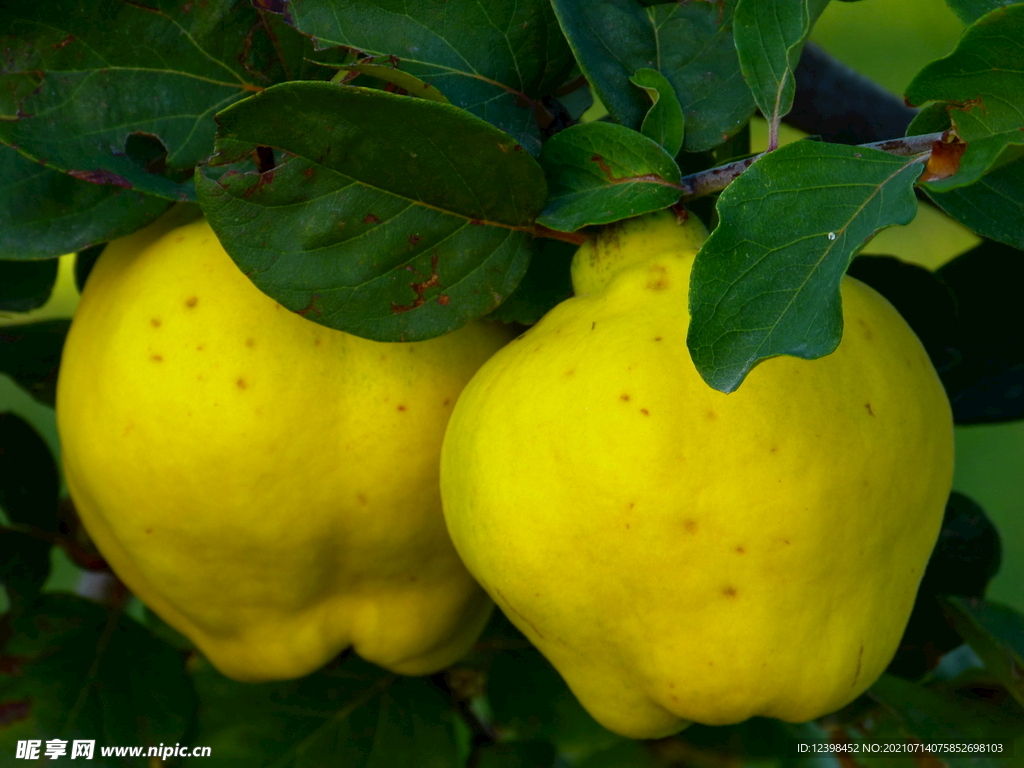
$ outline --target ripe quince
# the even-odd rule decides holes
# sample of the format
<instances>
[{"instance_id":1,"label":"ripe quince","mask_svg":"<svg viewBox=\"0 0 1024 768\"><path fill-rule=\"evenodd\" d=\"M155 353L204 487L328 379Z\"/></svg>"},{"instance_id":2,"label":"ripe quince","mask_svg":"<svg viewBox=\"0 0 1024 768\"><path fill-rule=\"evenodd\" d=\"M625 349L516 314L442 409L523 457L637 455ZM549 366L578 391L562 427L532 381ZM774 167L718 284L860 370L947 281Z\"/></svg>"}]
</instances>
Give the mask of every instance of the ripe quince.
<instances>
[{"instance_id":1,"label":"ripe quince","mask_svg":"<svg viewBox=\"0 0 1024 768\"><path fill-rule=\"evenodd\" d=\"M504 612L556 667L584 706L608 729L635 739L667 736L693 721L716 726L761 715L800 723L850 703L880 675L897 648L943 516L954 464L951 411L939 379L918 339L888 301L851 277L841 287L845 333L837 350L815 361L780 356L757 365L737 392L727 395L709 388L695 370L686 346L689 274L705 231L695 217L680 225L666 212L612 226L578 250L571 268L577 295L554 308L536 326L492 357L465 388L449 424L442 453L442 495L449 532L464 562Z\"/></svg>"},{"instance_id":2,"label":"ripe quince","mask_svg":"<svg viewBox=\"0 0 1024 768\"><path fill-rule=\"evenodd\" d=\"M444 429L459 392L482 362L510 338L508 332L478 321L441 338L415 343L378 343L324 327L287 310L257 289L232 261L205 220L174 227L163 221L108 245L92 271L67 338L58 382L57 413L67 485L87 530L116 573L145 604L193 641L226 676L249 681L292 678L312 671L349 646L366 659L399 673L424 674L445 667L466 651L488 619L491 603L463 567L446 533L439 496L439 456Z\"/></svg>"}]
</instances>

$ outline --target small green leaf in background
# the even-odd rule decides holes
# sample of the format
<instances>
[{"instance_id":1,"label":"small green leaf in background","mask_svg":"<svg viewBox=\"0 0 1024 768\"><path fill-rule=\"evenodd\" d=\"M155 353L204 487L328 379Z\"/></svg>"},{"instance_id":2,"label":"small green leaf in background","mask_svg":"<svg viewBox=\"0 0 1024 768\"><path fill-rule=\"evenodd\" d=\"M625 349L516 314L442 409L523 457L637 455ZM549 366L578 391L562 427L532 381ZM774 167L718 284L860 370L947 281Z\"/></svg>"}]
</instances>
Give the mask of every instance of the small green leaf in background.
<instances>
[{"instance_id":1,"label":"small green leaf in background","mask_svg":"<svg viewBox=\"0 0 1024 768\"><path fill-rule=\"evenodd\" d=\"M11 637L4 646L0 667L0 710L13 703L23 703L19 718L0 729L0 754L14 755L18 739L96 739L96 766L147 766L145 758L132 762L99 760L99 746L176 744L183 741L192 721L195 703L192 685L185 673L183 657L130 618L77 596L66 594L43 594L26 610L13 617Z\"/></svg>"},{"instance_id":2,"label":"small green leaf in background","mask_svg":"<svg viewBox=\"0 0 1024 768\"><path fill-rule=\"evenodd\" d=\"M193 166L212 152L215 129L211 114L288 74L301 64L304 51L280 37L285 25L262 24L260 13L247 4L224 0L185 4L174 0L153 0L147 4L107 0L85 3L74 0L5 0L0 25L0 48L6 52L0 67L0 93L13 81L18 104L4 104L4 111L18 119L0 121L0 141L17 146L23 154L89 183L147 193L172 200L194 199L194 188L188 177ZM167 151L163 164L146 164L155 157L135 154L133 144L140 140ZM291 68L279 58L285 49L292 58ZM23 87L27 76L36 79L36 88Z\"/></svg>"},{"instance_id":3,"label":"small green leaf in background","mask_svg":"<svg viewBox=\"0 0 1024 768\"><path fill-rule=\"evenodd\" d=\"M64 342L70 324L69 320L59 319L27 324L0 327L0 372L8 375L34 398L45 405L54 407L57 373Z\"/></svg>"},{"instance_id":4,"label":"small green leaf in background","mask_svg":"<svg viewBox=\"0 0 1024 768\"><path fill-rule=\"evenodd\" d=\"M537 222L552 229L571 232L587 225L605 224L664 208L676 202L682 194L680 170L674 159L656 141L623 126L601 121L571 127L556 134L545 145L540 161L547 174L550 198Z\"/></svg>"},{"instance_id":5,"label":"small green leaf in background","mask_svg":"<svg viewBox=\"0 0 1024 768\"><path fill-rule=\"evenodd\" d=\"M956 14L964 24L969 25L992 10L1018 2L1021 0L946 0L947 4Z\"/></svg>"},{"instance_id":6,"label":"small green leaf in background","mask_svg":"<svg viewBox=\"0 0 1024 768\"><path fill-rule=\"evenodd\" d=\"M985 663L986 669L993 673L1016 700L1024 707L1024 616L1010 608L1002 605L960 597L948 597L945 601L946 614L957 631Z\"/></svg>"},{"instance_id":7,"label":"small green leaf in background","mask_svg":"<svg viewBox=\"0 0 1024 768\"><path fill-rule=\"evenodd\" d=\"M964 33L953 53L926 66L907 87L906 95L909 103L919 106L931 101L944 102L957 134L968 145L959 162L959 171L950 177L924 183L929 190L941 192L974 183L991 167L1020 156L1022 149L1010 145L1024 145L1024 3L993 10L971 25Z\"/></svg>"},{"instance_id":8,"label":"small green leaf in background","mask_svg":"<svg viewBox=\"0 0 1024 768\"><path fill-rule=\"evenodd\" d=\"M1024 159L1019 159L991 171L969 186L955 188L947 192L937 192L931 189L925 190L930 198L946 213L980 235L1003 243L1024 251Z\"/></svg>"},{"instance_id":9,"label":"small green leaf in background","mask_svg":"<svg viewBox=\"0 0 1024 768\"><path fill-rule=\"evenodd\" d=\"M57 277L58 267L58 259L52 258L36 261L0 261L0 312L26 312L44 305L50 296Z\"/></svg>"},{"instance_id":10,"label":"small green leaf in background","mask_svg":"<svg viewBox=\"0 0 1024 768\"><path fill-rule=\"evenodd\" d=\"M732 19L735 0L655 4L645 8L636 0L609 0L598 3L587 0L552 0L552 5L581 68L598 97L620 124L639 130L651 103L629 80L641 68L653 68L666 77L675 90L686 121L685 151L700 152L713 148L741 129L754 110L754 101L741 72L733 38Z\"/></svg>"},{"instance_id":11,"label":"small green leaf in background","mask_svg":"<svg viewBox=\"0 0 1024 768\"><path fill-rule=\"evenodd\" d=\"M769 122L769 150L777 146L779 122L792 108L796 87L794 74L805 42L816 20L827 5L828 0L738 0L734 17L734 29L735 43L742 71L760 111Z\"/></svg>"},{"instance_id":12,"label":"small green leaf in background","mask_svg":"<svg viewBox=\"0 0 1024 768\"><path fill-rule=\"evenodd\" d=\"M528 233L545 200L546 186L540 165L508 135L455 106L372 90L325 83L295 82L276 86L219 114L222 137L232 142L269 145L289 153L278 167L263 174L226 174L216 182L203 174L197 181L206 214L228 252L261 290L309 319L340 330L381 341L414 341L442 335L492 310L516 288L528 265L533 243Z\"/></svg>"},{"instance_id":13,"label":"small green leaf in background","mask_svg":"<svg viewBox=\"0 0 1024 768\"><path fill-rule=\"evenodd\" d=\"M787 145L758 159L724 191L717 204L720 223L697 256L692 273L689 301L691 317L688 343L695 366L709 386L724 392L734 391L757 362L781 353L811 360L831 353L838 345L843 331L839 286L850 260L868 239L887 226L910 223L918 209L912 186L924 167L917 161L866 148L802 141Z\"/></svg>"},{"instance_id":14,"label":"small green leaf in background","mask_svg":"<svg viewBox=\"0 0 1024 768\"><path fill-rule=\"evenodd\" d=\"M629 81L645 91L653 103L645 116L641 128L641 133L662 146L670 156L674 157L681 151L684 133L684 119L681 107L671 83L658 71L650 68L640 68Z\"/></svg>"},{"instance_id":15,"label":"small green leaf in background","mask_svg":"<svg viewBox=\"0 0 1024 768\"><path fill-rule=\"evenodd\" d=\"M170 204L166 200L116 186L94 184L80 180L32 161L7 146L0 145L0 259L38 259L66 254L90 245L127 234L155 219Z\"/></svg>"},{"instance_id":16,"label":"small green leaf in background","mask_svg":"<svg viewBox=\"0 0 1024 768\"><path fill-rule=\"evenodd\" d=\"M58 469L47 444L27 422L16 414L5 412L0 414L0 505L11 521L47 531L57 531L57 507L59 488Z\"/></svg>"},{"instance_id":17,"label":"small green leaf in background","mask_svg":"<svg viewBox=\"0 0 1024 768\"><path fill-rule=\"evenodd\" d=\"M508 133L533 154L539 153L541 138L530 101L550 94L563 82L573 63L571 53L556 23L547 0L450 0L444 3L409 3L396 0L292 0L288 9L297 28L316 39L319 45L343 45L379 59L373 63L401 69L437 89L451 102Z\"/></svg>"}]
</instances>

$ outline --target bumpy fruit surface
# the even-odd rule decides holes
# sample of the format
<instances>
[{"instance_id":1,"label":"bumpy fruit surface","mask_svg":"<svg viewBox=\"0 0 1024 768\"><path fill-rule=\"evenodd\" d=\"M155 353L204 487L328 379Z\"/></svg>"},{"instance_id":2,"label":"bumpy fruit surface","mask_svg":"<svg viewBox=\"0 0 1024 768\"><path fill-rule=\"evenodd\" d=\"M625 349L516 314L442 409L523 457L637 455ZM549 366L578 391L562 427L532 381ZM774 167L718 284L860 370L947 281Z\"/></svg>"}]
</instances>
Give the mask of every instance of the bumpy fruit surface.
<instances>
[{"instance_id":1,"label":"bumpy fruit surface","mask_svg":"<svg viewBox=\"0 0 1024 768\"><path fill-rule=\"evenodd\" d=\"M445 531L438 486L438 461L444 429L460 390L483 361L509 339L505 330L479 323L427 342L391 344L369 341L323 327L285 309L254 287L225 253L207 222L199 221L171 230L163 221L108 246L90 276L66 342L59 381L57 411L67 483L86 528L115 571L141 600L194 642L223 673L242 680L289 678L311 672L348 646L369 660L400 673L421 674L443 668L465 652L487 619L491 603L462 566Z\"/></svg>"},{"instance_id":2,"label":"bumpy fruit surface","mask_svg":"<svg viewBox=\"0 0 1024 768\"><path fill-rule=\"evenodd\" d=\"M845 333L836 352L814 362L781 356L759 364L734 394L715 392L700 379L686 350L688 277L704 228L693 219L679 227L667 213L615 226L579 250L572 268L577 293L484 365L464 391L448 426L442 457L442 494L449 531L464 562L507 615L552 662L590 713L609 729L630 737L660 737L681 729L687 721L724 725L759 715L800 722L831 712L855 698L878 677L897 647L939 527L951 481L953 450L950 409L941 385L920 343L893 307L867 286L847 277L842 286ZM676 228L677 246L665 247L669 228Z\"/></svg>"}]
</instances>

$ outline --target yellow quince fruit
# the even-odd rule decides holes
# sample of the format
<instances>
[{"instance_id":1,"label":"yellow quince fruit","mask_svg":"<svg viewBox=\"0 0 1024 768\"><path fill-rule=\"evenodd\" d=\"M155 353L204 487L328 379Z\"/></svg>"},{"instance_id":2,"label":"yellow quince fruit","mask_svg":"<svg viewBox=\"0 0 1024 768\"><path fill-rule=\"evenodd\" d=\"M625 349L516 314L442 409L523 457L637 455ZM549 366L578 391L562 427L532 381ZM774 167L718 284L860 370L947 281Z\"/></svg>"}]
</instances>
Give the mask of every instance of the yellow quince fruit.
<instances>
[{"instance_id":1,"label":"yellow quince fruit","mask_svg":"<svg viewBox=\"0 0 1024 768\"><path fill-rule=\"evenodd\" d=\"M939 379L918 339L892 306L876 292L850 277L841 284L845 332L837 351L813 362L780 356L757 365L737 392L726 395L707 387L694 368L686 345L689 274L705 230L694 217L680 226L671 214L661 213L612 226L578 250L571 268L577 293L483 365L463 392L445 434L441 470L442 495L449 533L468 568L507 615L556 667L585 708L604 726L627 737L655 739L682 729L688 721L729 725L759 715L797 722L819 717L850 702L879 676L896 650L942 519L952 475L953 439L950 409Z\"/></svg>"},{"instance_id":2,"label":"yellow quince fruit","mask_svg":"<svg viewBox=\"0 0 1024 768\"><path fill-rule=\"evenodd\" d=\"M205 220L174 227L163 220L107 246L91 273L66 341L59 377L57 411L66 481L85 527L118 576L145 604L195 643L221 672L240 680L286 679L310 673L350 645L363 658L399 673L424 675L449 665L466 651L488 619L492 604L463 567L446 533L439 495L439 455L445 426L461 389L482 362L510 338L505 329L478 321L444 337L416 343L378 343L327 328L289 311L257 289L234 264Z\"/></svg>"}]
</instances>

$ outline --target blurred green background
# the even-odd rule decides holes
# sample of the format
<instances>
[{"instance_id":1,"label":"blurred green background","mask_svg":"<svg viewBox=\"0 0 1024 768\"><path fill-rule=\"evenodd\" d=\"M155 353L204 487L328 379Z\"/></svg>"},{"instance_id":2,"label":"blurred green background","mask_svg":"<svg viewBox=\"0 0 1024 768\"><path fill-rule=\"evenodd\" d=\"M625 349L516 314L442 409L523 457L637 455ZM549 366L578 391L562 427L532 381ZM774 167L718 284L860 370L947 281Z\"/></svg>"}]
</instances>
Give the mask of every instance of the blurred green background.
<instances>
[{"instance_id":1,"label":"blurred green background","mask_svg":"<svg viewBox=\"0 0 1024 768\"><path fill-rule=\"evenodd\" d=\"M815 29L813 40L858 71L900 95L915 74L925 63L951 52L963 27L942 0L860 0L859 2L831 2ZM989 598L1024 610L1024 422L1001 425L957 427L957 464L954 487L980 502L995 522L1002 535L1004 551L1002 570L990 587ZM864 253L889 254L934 268L977 244L975 236L923 203L913 224L884 231L864 249ZM43 435L56 455L60 453L53 412L35 402L0 373L0 410L14 410L32 423ZM63 257L57 289L46 307L21 316L0 315L0 325L71 315L78 298L73 281L71 257ZM47 587L66 589L73 586L78 571L58 552L55 571ZM753 131L754 149L764 149L765 132L763 121ZM782 137L791 141L801 134L789 130Z\"/></svg>"}]
</instances>

